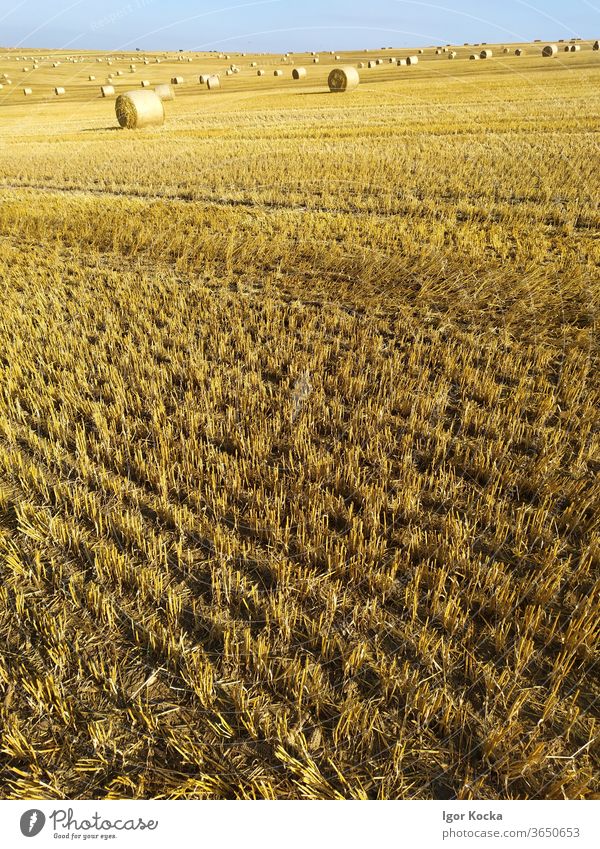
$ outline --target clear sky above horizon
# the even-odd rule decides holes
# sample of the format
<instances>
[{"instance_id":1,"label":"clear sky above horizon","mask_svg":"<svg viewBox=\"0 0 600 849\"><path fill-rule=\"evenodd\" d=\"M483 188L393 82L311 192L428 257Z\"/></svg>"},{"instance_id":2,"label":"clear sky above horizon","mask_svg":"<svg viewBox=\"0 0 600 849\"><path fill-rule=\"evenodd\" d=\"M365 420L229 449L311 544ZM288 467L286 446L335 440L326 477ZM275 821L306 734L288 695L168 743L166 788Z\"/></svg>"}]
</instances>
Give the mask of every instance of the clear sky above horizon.
<instances>
[{"instance_id":1,"label":"clear sky above horizon","mask_svg":"<svg viewBox=\"0 0 600 849\"><path fill-rule=\"evenodd\" d=\"M267 52L417 46L441 43L527 41L537 38L547 40L577 36L598 38L600 33L600 0L436 0L425 2L418 0L100 0L0 0L0 46L13 46L76 49L217 50Z\"/></svg>"}]
</instances>

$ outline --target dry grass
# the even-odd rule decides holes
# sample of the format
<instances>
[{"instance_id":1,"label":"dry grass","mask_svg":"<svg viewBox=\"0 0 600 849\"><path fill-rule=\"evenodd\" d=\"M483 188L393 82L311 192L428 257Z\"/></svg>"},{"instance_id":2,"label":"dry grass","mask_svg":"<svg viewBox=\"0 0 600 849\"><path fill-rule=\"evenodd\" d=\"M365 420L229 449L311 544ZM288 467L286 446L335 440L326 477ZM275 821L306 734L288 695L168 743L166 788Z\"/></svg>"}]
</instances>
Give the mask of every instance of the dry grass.
<instances>
[{"instance_id":1,"label":"dry grass","mask_svg":"<svg viewBox=\"0 0 600 849\"><path fill-rule=\"evenodd\" d=\"M189 82L167 106L167 125L136 134L114 131L114 103L77 91L62 63L65 98L1 99L0 158L0 663L0 793L7 798L588 798L600 791L597 778L600 437L597 330L600 215L596 190L600 65L591 47L551 63L538 56L441 63L430 50L413 71L381 66L347 99L326 92L331 56L305 83L257 78L249 67L211 95ZM170 78L176 65L165 60L149 79L153 86ZM199 70L224 72L224 61L201 59Z\"/></svg>"}]
</instances>

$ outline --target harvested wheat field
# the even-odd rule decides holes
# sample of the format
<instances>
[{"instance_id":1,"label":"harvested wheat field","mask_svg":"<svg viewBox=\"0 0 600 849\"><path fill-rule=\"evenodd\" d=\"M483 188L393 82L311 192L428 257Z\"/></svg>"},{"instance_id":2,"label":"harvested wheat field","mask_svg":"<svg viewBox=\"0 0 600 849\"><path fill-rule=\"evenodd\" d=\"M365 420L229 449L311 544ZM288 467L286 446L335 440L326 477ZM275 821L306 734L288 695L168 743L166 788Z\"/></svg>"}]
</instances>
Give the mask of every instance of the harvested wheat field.
<instances>
[{"instance_id":1,"label":"harvested wheat field","mask_svg":"<svg viewBox=\"0 0 600 849\"><path fill-rule=\"evenodd\" d=\"M6 799L584 799L598 795L598 603L600 594L599 175L600 59L591 42L547 61L541 44L489 45L490 59L470 63L471 48L456 45L454 62L427 47L415 67L388 63L386 51L292 56L307 76L294 81L288 56L83 54L1 51L0 149L0 796ZM149 82L147 99L184 71L164 106L165 120L141 129L119 129L114 99ZM379 59L353 90L329 92L329 74ZM393 48L398 61L418 52Z\"/></svg>"}]
</instances>

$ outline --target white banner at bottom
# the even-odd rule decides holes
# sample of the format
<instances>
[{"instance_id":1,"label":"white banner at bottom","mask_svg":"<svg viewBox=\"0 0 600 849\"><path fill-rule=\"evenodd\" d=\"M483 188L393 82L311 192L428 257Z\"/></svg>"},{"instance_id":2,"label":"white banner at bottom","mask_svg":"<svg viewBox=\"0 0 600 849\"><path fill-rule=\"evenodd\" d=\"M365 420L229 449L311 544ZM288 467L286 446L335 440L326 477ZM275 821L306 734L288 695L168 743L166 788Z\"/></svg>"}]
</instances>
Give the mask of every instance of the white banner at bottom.
<instances>
[{"instance_id":1,"label":"white banner at bottom","mask_svg":"<svg viewBox=\"0 0 600 849\"><path fill-rule=\"evenodd\" d=\"M0 845L8 848L25 846L110 845L118 849L162 847L177 849L185 847L235 847L239 849L365 849L383 845L387 849L488 846L509 849L524 847L544 849L597 849L600 845L600 800L584 801L445 802L431 801L321 801L6 801L0 802Z\"/></svg>"}]
</instances>

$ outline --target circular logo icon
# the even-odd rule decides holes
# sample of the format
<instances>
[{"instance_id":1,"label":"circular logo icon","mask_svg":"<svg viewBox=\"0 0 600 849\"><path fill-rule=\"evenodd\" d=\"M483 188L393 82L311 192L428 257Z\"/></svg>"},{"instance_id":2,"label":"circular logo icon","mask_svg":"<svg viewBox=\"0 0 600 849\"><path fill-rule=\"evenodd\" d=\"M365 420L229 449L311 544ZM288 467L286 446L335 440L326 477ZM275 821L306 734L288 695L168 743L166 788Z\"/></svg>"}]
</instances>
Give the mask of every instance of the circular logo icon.
<instances>
[{"instance_id":1,"label":"circular logo icon","mask_svg":"<svg viewBox=\"0 0 600 849\"><path fill-rule=\"evenodd\" d=\"M31 809L22 814L20 821L20 828L23 835L29 837L37 836L42 830L45 824L46 819L44 813L38 809Z\"/></svg>"}]
</instances>

